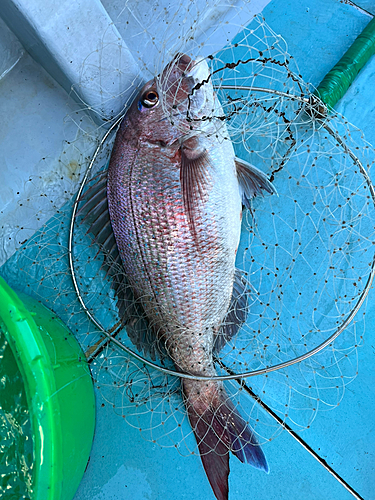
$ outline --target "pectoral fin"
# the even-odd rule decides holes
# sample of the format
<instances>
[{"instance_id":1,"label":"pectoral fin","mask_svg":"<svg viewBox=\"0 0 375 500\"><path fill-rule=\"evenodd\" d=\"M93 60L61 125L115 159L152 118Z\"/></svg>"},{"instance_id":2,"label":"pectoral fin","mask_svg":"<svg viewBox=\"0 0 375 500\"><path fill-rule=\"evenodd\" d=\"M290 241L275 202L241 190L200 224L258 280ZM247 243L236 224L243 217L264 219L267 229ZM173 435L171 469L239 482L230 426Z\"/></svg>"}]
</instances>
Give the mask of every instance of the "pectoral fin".
<instances>
[{"instance_id":1,"label":"pectoral fin","mask_svg":"<svg viewBox=\"0 0 375 500\"><path fill-rule=\"evenodd\" d=\"M211 182L209 157L207 151L199 148L199 139L196 137L191 137L184 142L181 147L181 160L180 179L184 206L191 232L196 243L200 242L197 227L197 222L201 215L201 207L205 200L208 193Z\"/></svg>"},{"instance_id":2,"label":"pectoral fin","mask_svg":"<svg viewBox=\"0 0 375 500\"><path fill-rule=\"evenodd\" d=\"M275 188L264 173L249 163L236 157L235 161L238 179L243 203L247 208L251 208L250 201L255 195L263 195L263 190L264 190L271 194L278 194Z\"/></svg>"}]
</instances>

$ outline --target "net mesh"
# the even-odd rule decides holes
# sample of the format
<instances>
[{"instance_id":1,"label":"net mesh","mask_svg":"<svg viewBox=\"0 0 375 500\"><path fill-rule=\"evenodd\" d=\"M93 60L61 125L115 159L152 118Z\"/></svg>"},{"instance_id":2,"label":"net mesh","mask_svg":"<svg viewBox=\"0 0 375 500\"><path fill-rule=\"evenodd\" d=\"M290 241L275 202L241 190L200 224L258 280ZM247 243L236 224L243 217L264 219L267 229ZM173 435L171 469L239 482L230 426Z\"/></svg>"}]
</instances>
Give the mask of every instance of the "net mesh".
<instances>
[{"instance_id":1,"label":"net mesh","mask_svg":"<svg viewBox=\"0 0 375 500\"><path fill-rule=\"evenodd\" d=\"M216 22L212 21L212 5L195 1L182 4L168 12L145 16L140 7L126 1L111 14L119 32L129 28L128 45L144 79L156 76L160 84L163 69L177 53L185 52L195 59L201 55L209 65L210 76L221 105L194 127L204 132L204 120L217 120L221 140L231 139L237 156L255 165L271 178L278 195L254 198L251 209L244 212L241 237L236 263L251 285L247 318L239 333L227 343L217 356L216 365L218 375L242 374L276 365L304 355L328 339L339 329L345 327L344 332L319 353L292 366L244 379L223 382L233 404L255 431L260 443L273 439L283 428L249 395L249 388L284 421L299 431L309 428L318 413L335 407L341 402L346 388L357 374L357 349L362 343L363 322L358 332L356 321L364 319L365 307L350 321L363 299L373 272L374 246L374 193L368 175L375 158L374 151L358 129L334 112L322 119L312 101L313 87L303 80L284 40L270 29L260 15L251 20L251 13L239 7L219 9ZM189 424L181 392L181 380L137 360L111 342L89 318L77 296L70 276L68 241L72 233L72 256L79 293L87 309L104 329L113 334L118 342L137 352L120 322L113 281L116 277L116 262L109 271L102 249L87 232L87 226L76 218L71 228L74 196L7 261L1 271L5 277L52 308L73 331L83 347L90 362L95 381L105 404L109 404L147 439L164 446L175 446L182 454L197 453L197 446ZM115 132L102 140L108 126L98 125L96 111L90 106L91 117L77 122L75 112L68 117L91 142L90 155L82 159L86 165L92 156L93 144L100 144L100 151L88 174L85 189L93 185L94 177L106 170ZM170 359L155 357L151 348L147 354L137 353L162 368L175 369ZM162 97L165 114L169 118L174 111ZM78 137L68 145L81 150ZM37 185L37 196L43 196L42 185ZM240 18L250 20L248 26L239 23ZM191 24L194 18L201 18L201 23Z\"/></svg>"}]
</instances>

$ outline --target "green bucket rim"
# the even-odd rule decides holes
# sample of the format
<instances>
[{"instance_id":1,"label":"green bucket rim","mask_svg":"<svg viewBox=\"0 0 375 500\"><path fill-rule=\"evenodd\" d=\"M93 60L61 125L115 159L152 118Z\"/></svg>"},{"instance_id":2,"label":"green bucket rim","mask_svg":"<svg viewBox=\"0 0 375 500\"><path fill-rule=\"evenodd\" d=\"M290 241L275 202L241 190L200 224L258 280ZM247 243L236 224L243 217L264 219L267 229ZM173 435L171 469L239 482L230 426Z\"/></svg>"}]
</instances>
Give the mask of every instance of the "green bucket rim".
<instances>
[{"instance_id":1,"label":"green bucket rim","mask_svg":"<svg viewBox=\"0 0 375 500\"><path fill-rule=\"evenodd\" d=\"M4 330L5 336L14 354L18 366L23 377L33 436L34 457L33 480L34 487L32 500L69 500L62 497L63 489L63 480L67 480L63 475L63 438L61 430L61 411L59 397L54 397L58 391L54 376L55 367L51 359L44 341L42 333L33 318L33 313L29 312L21 299L7 284L4 279L0 277L0 325ZM92 411L88 407L87 424L89 428L91 421L93 438L95 415L93 406ZM77 350L85 357L77 342ZM56 318L56 319L67 331L67 327ZM84 471L84 467L79 478L78 485ZM94 403L94 394L92 388L92 399ZM88 449L91 449L92 438ZM47 312L52 312L42 306Z\"/></svg>"}]
</instances>

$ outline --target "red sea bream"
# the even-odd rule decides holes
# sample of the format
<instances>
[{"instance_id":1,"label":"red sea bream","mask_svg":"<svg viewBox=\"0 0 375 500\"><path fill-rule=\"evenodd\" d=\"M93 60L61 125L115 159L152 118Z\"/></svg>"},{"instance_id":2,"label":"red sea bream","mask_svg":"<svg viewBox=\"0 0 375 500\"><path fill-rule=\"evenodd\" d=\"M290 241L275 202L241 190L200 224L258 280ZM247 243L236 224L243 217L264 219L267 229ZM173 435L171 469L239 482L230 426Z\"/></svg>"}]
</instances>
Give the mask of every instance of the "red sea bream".
<instances>
[{"instance_id":1,"label":"red sea bream","mask_svg":"<svg viewBox=\"0 0 375 500\"><path fill-rule=\"evenodd\" d=\"M133 330L131 339L139 349L148 350L143 344L145 338L165 351L173 361L178 371L193 375L212 377L216 375L213 357L236 332L244 321L244 282L235 267L235 259L240 237L242 205L249 206L251 197L263 191L274 192L273 187L264 174L251 165L236 159L223 117L223 112L211 84L208 65L202 58L194 61L187 55L178 54L159 76L145 85L128 110L117 134L108 170L107 193L111 224L126 277L137 302L146 316L150 334L138 338ZM217 500L228 499L229 451L242 461L268 472L267 462L252 430L236 410L220 381L182 379L182 392L190 423L194 431L204 467Z\"/></svg>"}]
</instances>

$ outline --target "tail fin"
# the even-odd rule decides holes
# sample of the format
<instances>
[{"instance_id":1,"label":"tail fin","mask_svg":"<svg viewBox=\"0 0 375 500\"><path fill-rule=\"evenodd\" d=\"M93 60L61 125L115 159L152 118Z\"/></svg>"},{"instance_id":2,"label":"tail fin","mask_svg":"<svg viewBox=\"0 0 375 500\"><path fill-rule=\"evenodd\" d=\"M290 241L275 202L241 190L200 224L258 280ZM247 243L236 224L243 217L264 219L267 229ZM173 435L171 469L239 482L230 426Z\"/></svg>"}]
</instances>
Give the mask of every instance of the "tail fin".
<instances>
[{"instance_id":1,"label":"tail fin","mask_svg":"<svg viewBox=\"0 0 375 500\"><path fill-rule=\"evenodd\" d=\"M184 380L184 394L190 423L194 431L202 461L205 471L217 500L228 500L229 452L233 453L241 462L250 464L255 467L268 473L269 469L265 456L255 436L253 431L239 414L221 384L217 382L202 382L194 381L194 387L192 391L186 389Z\"/></svg>"}]
</instances>

